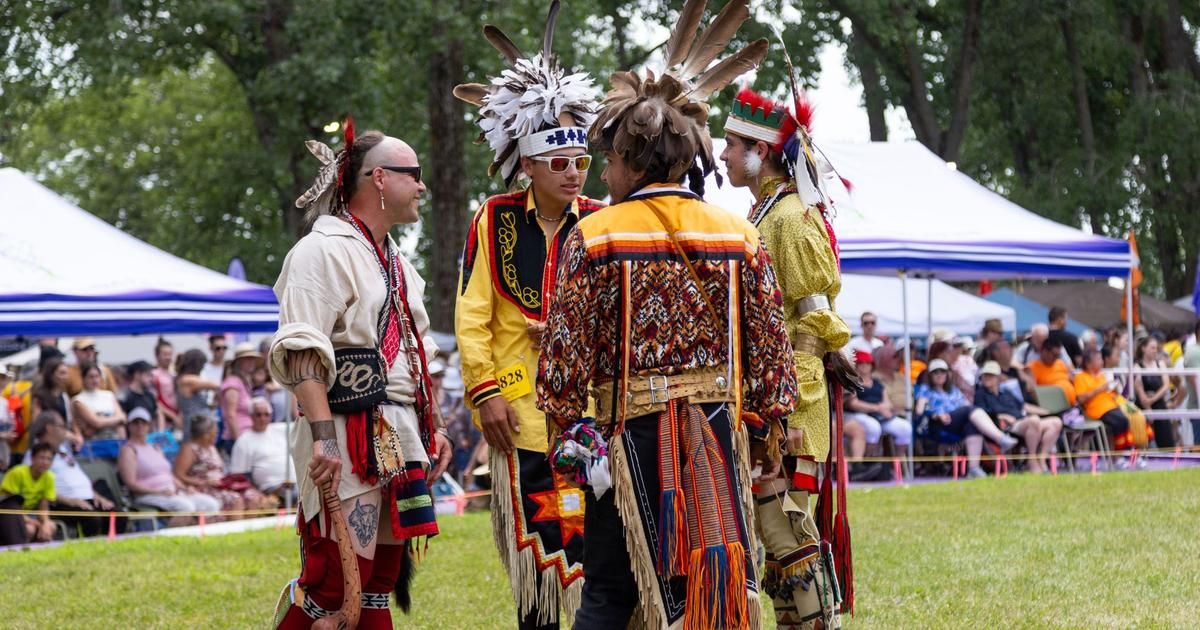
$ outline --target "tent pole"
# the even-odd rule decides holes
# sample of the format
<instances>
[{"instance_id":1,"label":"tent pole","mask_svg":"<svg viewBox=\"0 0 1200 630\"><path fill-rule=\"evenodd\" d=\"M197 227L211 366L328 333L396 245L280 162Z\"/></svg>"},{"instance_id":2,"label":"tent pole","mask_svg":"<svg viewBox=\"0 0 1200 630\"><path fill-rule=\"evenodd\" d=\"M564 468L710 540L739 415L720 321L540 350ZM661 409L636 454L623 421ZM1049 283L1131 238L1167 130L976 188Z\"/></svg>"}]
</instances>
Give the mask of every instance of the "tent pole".
<instances>
[{"instance_id":1,"label":"tent pole","mask_svg":"<svg viewBox=\"0 0 1200 630\"><path fill-rule=\"evenodd\" d=\"M932 327L932 304L933 300L932 291L932 287L933 275L931 274L927 276L927 335L931 336L933 332Z\"/></svg>"},{"instance_id":2,"label":"tent pole","mask_svg":"<svg viewBox=\"0 0 1200 630\"><path fill-rule=\"evenodd\" d=\"M913 434L910 438L908 446L908 456L909 468L905 473L910 481L913 475L911 468L916 429L916 423L913 414L914 404L911 372L912 368L911 341L909 325L907 289L908 285L908 275L906 270L900 270L900 274L902 282L903 339L905 391L906 395L906 414L913 428Z\"/></svg>"},{"instance_id":3,"label":"tent pole","mask_svg":"<svg viewBox=\"0 0 1200 630\"><path fill-rule=\"evenodd\" d=\"M1131 396L1134 391L1133 372L1133 368L1135 361L1133 349L1135 348L1134 337L1134 328L1133 319L1134 315L1133 304L1133 269L1131 268L1126 280L1126 317L1127 337L1129 348L1129 359L1127 367L1128 373L1128 380L1126 385L1129 391L1124 392L1127 396Z\"/></svg>"}]
</instances>

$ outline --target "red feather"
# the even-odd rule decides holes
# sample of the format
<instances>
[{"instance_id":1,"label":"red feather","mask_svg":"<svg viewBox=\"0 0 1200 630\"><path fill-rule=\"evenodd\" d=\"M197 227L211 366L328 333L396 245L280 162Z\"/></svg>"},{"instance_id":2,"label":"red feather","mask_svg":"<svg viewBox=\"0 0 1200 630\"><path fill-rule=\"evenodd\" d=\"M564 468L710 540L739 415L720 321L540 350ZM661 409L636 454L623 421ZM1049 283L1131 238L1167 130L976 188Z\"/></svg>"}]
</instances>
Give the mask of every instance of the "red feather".
<instances>
[{"instance_id":1,"label":"red feather","mask_svg":"<svg viewBox=\"0 0 1200 630\"><path fill-rule=\"evenodd\" d=\"M802 92L797 97L795 105L795 114L800 125L811 135L812 131L812 119L816 108L808 98L806 93Z\"/></svg>"},{"instance_id":2,"label":"red feather","mask_svg":"<svg viewBox=\"0 0 1200 630\"><path fill-rule=\"evenodd\" d=\"M853 191L853 185L851 181L844 177L839 177L845 188L848 193Z\"/></svg>"},{"instance_id":3,"label":"red feather","mask_svg":"<svg viewBox=\"0 0 1200 630\"><path fill-rule=\"evenodd\" d=\"M355 133L354 120L352 115L348 115L344 123L344 132L343 136L344 144L341 154L339 157L341 161L339 165L337 184L338 196L343 204L348 204L349 200L347 199L344 184L350 160L349 155L350 150L353 146L355 139Z\"/></svg>"},{"instance_id":4,"label":"red feather","mask_svg":"<svg viewBox=\"0 0 1200 630\"><path fill-rule=\"evenodd\" d=\"M794 135L797 129L797 122L787 110L785 105L755 92L748 87L743 87L736 96L736 100L742 104L750 107L750 113L762 110L764 118L779 109L783 114L783 122L781 126L779 136L772 149L777 152L781 151L786 141Z\"/></svg>"}]
</instances>

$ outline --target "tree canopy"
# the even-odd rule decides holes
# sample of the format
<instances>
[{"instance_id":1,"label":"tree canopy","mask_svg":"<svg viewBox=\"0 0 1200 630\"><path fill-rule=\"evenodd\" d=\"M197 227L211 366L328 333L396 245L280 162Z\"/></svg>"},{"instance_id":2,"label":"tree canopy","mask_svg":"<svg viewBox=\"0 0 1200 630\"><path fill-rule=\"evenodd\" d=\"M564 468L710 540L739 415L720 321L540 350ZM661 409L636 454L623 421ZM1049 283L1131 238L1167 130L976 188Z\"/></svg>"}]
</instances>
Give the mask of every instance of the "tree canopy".
<instances>
[{"instance_id":1,"label":"tree canopy","mask_svg":"<svg viewBox=\"0 0 1200 630\"><path fill-rule=\"evenodd\" d=\"M430 280L430 305L435 325L450 327L458 256L472 207L501 184L486 177L489 150L474 144L473 112L449 95L455 83L483 80L501 67L501 59L479 35L483 23L497 23L522 47L534 49L548 3L544 0L368 2L364 0L71 0L17 0L0 5L0 39L6 53L0 68L0 164L25 170L106 220L163 249L220 270L236 255L244 260L251 280L272 282L289 246L305 229L292 203L316 171L303 140L339 141L334 123L353 112L360 129L379 128L410 141L426 165L428 186L418 263ZM845 45L849 70L861 82L873 140L887 138L884 110L903 109L918 141L993 189L1050 218L1116 237L1136 231L1151 292L1175 297L1192 289L1200 238L1200 145L1190 139L1200 127L1199 4L1171 0L906 2L902 0L767 0L753 3L753 17L738 35L744 41L782 30L803 81L811 83L819 70L816 53L825 44ZM560 13L557 46L566 65L591 71L603 88L611 71L652 60L682 2L659 0L568 0ZM757 75L756 88L786 94L782 56L774 49ZM713 130L718 130L731 88L714 102ZM584 191L604 195L596 170Z\"/></svg>"}]
</instances>

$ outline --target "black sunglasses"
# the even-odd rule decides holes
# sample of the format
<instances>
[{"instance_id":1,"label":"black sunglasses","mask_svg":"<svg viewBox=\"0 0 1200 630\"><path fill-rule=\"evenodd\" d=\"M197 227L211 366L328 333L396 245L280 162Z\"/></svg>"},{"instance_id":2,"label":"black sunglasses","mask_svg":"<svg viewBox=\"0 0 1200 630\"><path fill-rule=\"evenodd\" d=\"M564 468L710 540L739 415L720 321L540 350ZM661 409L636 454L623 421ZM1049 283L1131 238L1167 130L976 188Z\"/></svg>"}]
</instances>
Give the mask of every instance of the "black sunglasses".
<instances>
[{"instance_id":1,"label":"black sunglasses","mask_svg":"<svg viewBox=\"0 0 1200 630\"><path fill-rule=\"evenodd\" d=\"M394 172L411 174L417 183L422 182L422 167L418 165L419 166L380 166L374 167ZM371 170L364 173L364 175L371 175L374 169Z\"/></svg>"}]
</instances>

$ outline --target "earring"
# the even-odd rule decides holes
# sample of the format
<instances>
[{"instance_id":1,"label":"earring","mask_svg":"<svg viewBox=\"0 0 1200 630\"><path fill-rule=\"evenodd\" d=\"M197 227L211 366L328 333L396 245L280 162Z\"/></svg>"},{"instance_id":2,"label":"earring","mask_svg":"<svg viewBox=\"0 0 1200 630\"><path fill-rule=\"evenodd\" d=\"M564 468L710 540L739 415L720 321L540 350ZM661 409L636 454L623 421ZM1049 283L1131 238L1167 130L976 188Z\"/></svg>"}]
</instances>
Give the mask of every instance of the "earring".
<instances>
[{"instance_id":1,"label":"earring","mask_svg":"<svg viewBox=\"0 0 1200 630\"><path fill-rule=\"evenodd\" d=\"M384 191L380 190L380 197L381 211L386 211L385 201L383 192Z\"/></svg>"}]
</instances>

